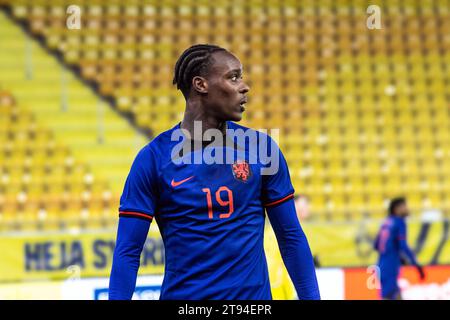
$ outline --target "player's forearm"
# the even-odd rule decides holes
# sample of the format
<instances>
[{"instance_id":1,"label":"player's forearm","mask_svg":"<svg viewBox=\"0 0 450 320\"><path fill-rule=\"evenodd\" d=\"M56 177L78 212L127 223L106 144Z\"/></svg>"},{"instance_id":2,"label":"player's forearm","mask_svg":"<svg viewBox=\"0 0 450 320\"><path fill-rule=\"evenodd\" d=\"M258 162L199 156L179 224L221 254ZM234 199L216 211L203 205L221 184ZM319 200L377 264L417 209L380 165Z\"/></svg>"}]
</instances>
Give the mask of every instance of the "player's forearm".
<instances>
[{"instance_id":1,"label":"player's forearm","mask_svg":"<svg viewBox=\"0 0 450 320\"><path fill-rule=\"evenodd\" d=\"M283 258L287 269L296 289L299 299L304 300L316 300L320 299L320 295L317 281L313 259L306 237L304 236L297 236L298 240L294 241L292 236L292 240L287 240L285 245L281 245L285 248L281 251L284 251Z\"/></svg>"},{"instance_id":2,"label":"player's forearm","mask_svg":"<svg viewBox=\"0 0 450 320\"><path fill-rule=\"evenodd\" d=\"M140 255L148 233L150 222L135 218L128 218L120 217L116 245L114 252L109 288L109 300L127 300L131 299L135 289L137 274L140 262Z\"/></svg>"},{"instance_id":3,"label":"player's forearm","mask_svg":"<svg viewBox=\"0 0 450 320\"><path fill-rule=\"evenodd\" d=\"M418 263L416 259L415 255L409 247L407 243L407 234L406 225L404 220L400 220L398 223L398 228L399 232L398 237L400 251L406 255L410 263L414 265L417 265Z\"/></svg>"},{"instance_id":4,"label":"player's forearm","mask_svg":"<svg viewBox=\"0 0 450 320\"><path fill-rule=\"evenodd\" d=\"M377 235L373 243L373 249L377 251L379 250L379 235Z\"/></svg>"},{"instance_id":5,"label":"player's forearm","mask_svg":"<svg viewBox=\"0 0 450 320\"><path fill-rule=\"evenodd\" d=\"M400 250L406 255L409 260L410 263L414 265L418 265L415 255L409 247L405 240L401 240L400 243Z\"/></svg>"},{"instance_id":6,"label":"player's forearm","mask_svg":"<svg viewBox=\"0 0 450 320\"><path fill-rule=\"evenodd\" d=\"M133 257L126 257L123 253L114 254L115 256L111 273L109 288L109 300L131 300L135 288L138 266L136 266L136 260L139 261L139 256L137 259Z\"/></svg>"},{"instance_id":7,"label":"player's forearm","mask_svg":"<svg viewBox=\"0 0 450 320\"><path fill-rule=\"evenodd\" d=\"M267 212L271 223L278 241L281 254L286 267L297 292L299 299L306 300L313 300L320 299L320 294L317 281L314 263L310 248L306 237L301 227L297 217L293 200L290 200L276 207L268 208Z\"/></svg>"}]
</instances>

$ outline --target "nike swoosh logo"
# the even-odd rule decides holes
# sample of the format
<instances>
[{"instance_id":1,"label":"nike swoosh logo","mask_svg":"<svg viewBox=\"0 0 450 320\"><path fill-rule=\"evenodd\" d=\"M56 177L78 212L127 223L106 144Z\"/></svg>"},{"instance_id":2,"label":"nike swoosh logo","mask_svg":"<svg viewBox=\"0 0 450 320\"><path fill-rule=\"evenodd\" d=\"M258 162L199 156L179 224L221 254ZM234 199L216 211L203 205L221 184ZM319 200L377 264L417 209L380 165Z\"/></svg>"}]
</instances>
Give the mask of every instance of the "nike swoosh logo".
<instances>
[{"instance_id":1,"label":"nike swoosh logo","mask_svg":"<svg viewBox=\"0 0 450 320\"><path fill-rule=\"evenodd\" d=\"M172 187L176 187L186 182L194 177L195 176L191 176L183 180L177 182L172 179L171 184Z\"/></svg>"}]
</instances>

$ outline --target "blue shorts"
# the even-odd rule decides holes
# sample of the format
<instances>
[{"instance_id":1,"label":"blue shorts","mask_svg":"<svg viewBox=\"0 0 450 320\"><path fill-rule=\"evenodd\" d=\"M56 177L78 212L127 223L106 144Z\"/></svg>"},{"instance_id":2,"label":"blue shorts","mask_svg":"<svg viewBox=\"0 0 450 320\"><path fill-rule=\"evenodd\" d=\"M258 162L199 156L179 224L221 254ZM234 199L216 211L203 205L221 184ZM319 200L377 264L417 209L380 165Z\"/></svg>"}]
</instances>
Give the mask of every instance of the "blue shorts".
<instances>
[{"instance_id":1,"label":"blue shorts","mask_svg":"<svg viewBox=\"0 0 450 320\"><path fill-rule=\"evenodd\" d=\"M399 273L399 270L395 268L385 270L381 269L380 270L381 295L382 299L396 299L400 293L400 289L397 282L398 277Z\"/></svg>"}]
</instances>

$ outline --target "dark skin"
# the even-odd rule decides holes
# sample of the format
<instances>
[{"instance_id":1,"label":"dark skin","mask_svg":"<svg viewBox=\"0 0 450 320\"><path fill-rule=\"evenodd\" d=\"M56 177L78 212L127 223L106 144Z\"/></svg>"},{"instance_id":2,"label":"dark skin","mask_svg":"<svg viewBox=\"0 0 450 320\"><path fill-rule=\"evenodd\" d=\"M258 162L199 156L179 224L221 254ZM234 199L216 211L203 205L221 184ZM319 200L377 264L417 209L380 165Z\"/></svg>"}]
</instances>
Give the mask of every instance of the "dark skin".
<instances>
[{"instance_id":1,"label":"dark skin","mask_svg":"<svg viewBox=\"0 0 450 320\"><path fill-rule=\"evenodd\" d=\"M194 121L201 121L203 132L209 129L218 129L225 133L226 127L225 125L226 121L240 121L245 110L244 104L248 101L246 95L249 90L248 86L242 79L243 68L239 60L233 55L226 51L212 53L212 63L208 71L206 76L195 76L192 80L192 87L189 95L186 101L186 107L183 120L180 127L189 131L192 137L194 132Z\"/></svg>"},{"instance_id":2,"label":"dark skin","mask_svg":"<svg viewBox=\"0 0 450 320\"><path fill-rule=\"evenodd\" d=\"M408 216L409 215L409 211L408 207L406 203L402 203L395 208L394 213L396 216L401 217L403 218Z\"/></svg>"}]
</instances>

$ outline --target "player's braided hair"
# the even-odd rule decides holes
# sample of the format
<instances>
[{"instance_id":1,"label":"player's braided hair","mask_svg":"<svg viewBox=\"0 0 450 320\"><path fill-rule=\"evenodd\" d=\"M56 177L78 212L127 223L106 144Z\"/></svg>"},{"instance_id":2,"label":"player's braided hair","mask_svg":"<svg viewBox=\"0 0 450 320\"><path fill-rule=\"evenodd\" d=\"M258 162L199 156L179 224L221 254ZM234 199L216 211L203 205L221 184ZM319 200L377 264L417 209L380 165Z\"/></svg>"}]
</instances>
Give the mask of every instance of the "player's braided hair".
<instances>
[{"instance_id":1,"label":"player's braided hair","mask_svg":"<svg viewBox=\"0 0 450 320\"><path fill-rule=\"evenodd\" d=\"M394 215L395 211L396 208L400 205L404 204L406 201L407 200L403 197L400 197L392 199L389 205L389 215Z\"/></svg>"},{"instance_id":2,"label":"player's braided hair","mask_svg":"<svg viewBox=\"0 0 450 320\"><path fill-rule=\"evenodd\" d=\"M192 85L192 79L196 76L204 76L208 69L211 63L211 54L218 51L225 51L227 50L216 45L204 44L197 44L199 45L194 45L184 51L177 61L175 66L174 73L173 84L178 86L177 87L187 99Z\"/></svg>"}]
</instances>

